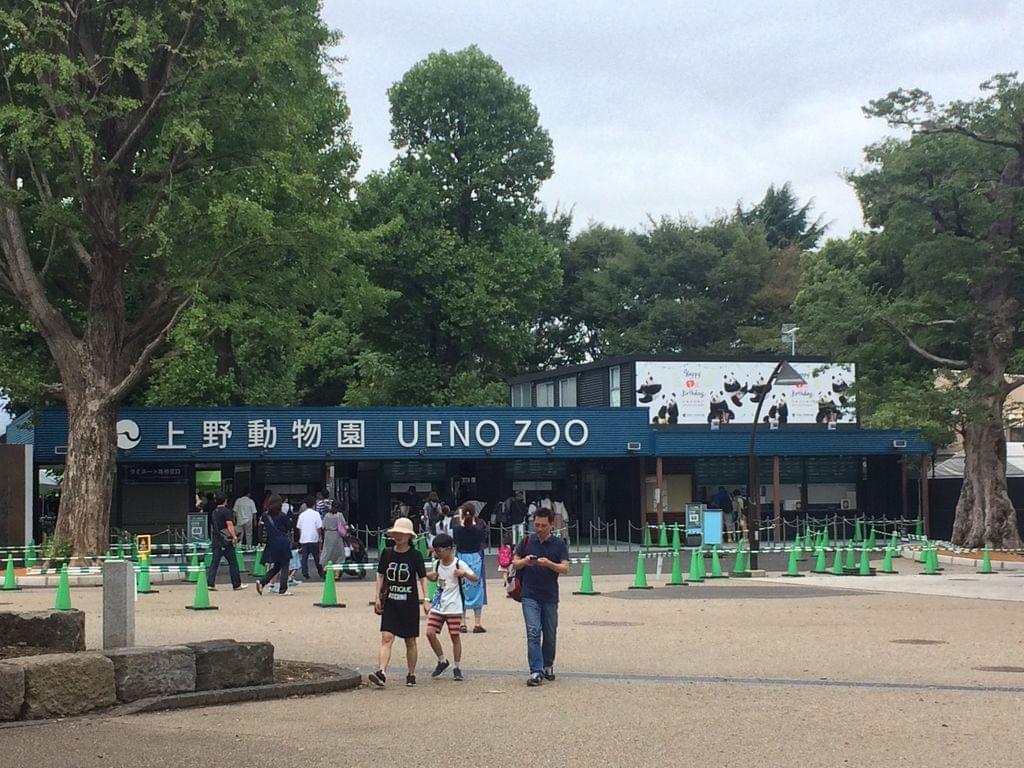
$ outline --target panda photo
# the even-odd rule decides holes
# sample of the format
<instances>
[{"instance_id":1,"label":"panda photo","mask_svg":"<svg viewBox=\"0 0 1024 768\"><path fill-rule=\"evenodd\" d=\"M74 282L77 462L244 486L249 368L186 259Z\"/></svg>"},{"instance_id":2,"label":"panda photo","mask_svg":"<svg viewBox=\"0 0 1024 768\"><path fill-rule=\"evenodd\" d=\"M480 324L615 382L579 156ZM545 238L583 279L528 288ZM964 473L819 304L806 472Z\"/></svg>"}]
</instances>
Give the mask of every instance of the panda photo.
<instances>
[{"instance_id":1,"label":"panda photo","mask_svg":"<svg viewBox=\"0 0 1024 768\"><path fill-rule=\"evenodd\" d=\"M667 421L668 424L677 425L679 422L679 408L675 397L675 393L673 393L668 403L666 415Z\"/></svg>"},{"instance_id":2,"label":"panda photo","mask_svg":"<svg viewBox=\"0 0 1024 768\"><path fill-rule=\"evenodd\" d=\"M777 407L777 416L780 424L788 424L788 406L784 394L780 394L779 397Z\"/></svg>"},{"instance_id":3,"label":"panda photo","mask_svg":"<svg viewBox=\"0 0 1024 768\"><path fill-rule=\"evenodd\" d=\"M641 395L638 399L639 403L647 404L653 402L653 396L661 391L661 385L654 383L652 375L648 375L642 385L637 389L637 393Z\"/></svg>"},{"instance_id":4,"label":"panda photo","mask_svg":"<svg viewBox=\"0 0 1024 768\"><path fill-rule=\"evenodd\" d=\"M845 407L848 401L846 395L849 385L841 376L833 376L831 388L833 392L839 396L838 399L841 406Z\"/></svg>"},{"instance_id":5,"label":"panda photo","mask_svg":"<svg viewBox=\"0 0 1024 768\"><path fill-rule=\"evenodd\" d=\"M772 385L767 383L763 375L759 375L754 385L749 388L751 394L750 401L754 403L761 402L764 398L772 389Z\"/></svg>"},{"instance_id":6,"label":"panda photo","mask_svg":"<svg viewBox=\"0 0 1024 768\"><path fill-rule=\"evenodd\" d=\"M741 386L734 374L728 374L723 377L723 392L732 393L738 392L741 388ZM743 387L744 391L745 387Z\"/></svg>"},{"instance_id":7,"label":"panda photo","mask_svg":"<svg viewBox=\"0 0 1024 768\"><path fill-rule=\"evenodd\" d=\"M830 399L825 399L824 397L818 400L818 412L814 421L818 424L826 424L830 422L838 420L839 411L835 403Z\"/></svg>"},{"instance_id":8,"label":"panda photo","mask_svg":"<svg viewBox=\"0 0 1024 768\"><path fill-rule=\"evenodd\" d=\"M730 398L731 401L735 407L740 408L743 404L743 399L748 392L747 384L744 384L734 391Z\"/></svg>"},{"instance_id":9,"label":"panda photo","mask_svg":"<svg viewBox=\"0 0 1024 768\"><path fill-rule=\"evenodd\" d=\"M735 418L735 413L730 410L726 401L724 391L720 391L717 395L713 394L711 398L707 420L709 424L713 421L717 420L723 423L727 423Z\"/></svg>"},{"instance_id":10,"label":"panda photo","mask_svg":"<svg viewBox=\"0 0 1024 768\"><path fill-rule=\"evenodd\" d=\"M662 403L658 409L657 416L653 423L663 425L668 423L669 406L664 395L661 396Z\"/></svg>"}]
</instances>

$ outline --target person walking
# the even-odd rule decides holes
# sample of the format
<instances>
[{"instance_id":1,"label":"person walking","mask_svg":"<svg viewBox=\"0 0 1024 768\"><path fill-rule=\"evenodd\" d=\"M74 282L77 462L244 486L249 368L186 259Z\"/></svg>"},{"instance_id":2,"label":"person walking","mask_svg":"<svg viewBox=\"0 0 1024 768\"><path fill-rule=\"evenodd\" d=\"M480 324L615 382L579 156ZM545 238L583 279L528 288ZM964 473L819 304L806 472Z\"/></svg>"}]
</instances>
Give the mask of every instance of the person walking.
<instances>
[{"instance_id":1,"label":"person walking","mask_svg":"<svg viewBox=\"0 0 1024 768\"><path fill-rule=\"evenodd\" d=\"M243 589L248 585L242 584L235 549L237 537L233 519L233 510L227 506L227 498L222 492L215 495L216 506L212 513L212 561L207 574L207 582L209 590L216 590L215 582L220 561L222 557L227 559L232 586L235 591Z\"/></svg>"},{"instance_id":2,"label":"person walking","mask_svg":"<svg viewBox=\"0 0 1024 768\"><path fill-rule=\"evenodd\" d=\"M733 532L736 530L736 522L733 509L732 498L724 486L719 486L718 490L714 497L713 502L717 508L721 510L723 515L723 521L726 527L726 538L731 541Z\"/></svg>"},{"instance_id":3,"label":"person walking","mask_svg":"<svg viewBox=\"0 0 1024 768\"><path fill-rule=\"evenodd\" d=\"M234 506L235 519L239 542L244 545L249 545L255 543L253 533L254 521L258 513L256 505L247 488L236 500Z\"/></svg>"},{"instance_id":4,"label":"person walking","mask_svg":"<svg viewBox=\"0 0 1024 768\"><path fill-rule=\"evenodd\" d=\"M527 686L534 687L555 679L553 668L556 652L559 595L558 590L558 577L569 574L568 548L562 539L552 536L553 514L549 508L539 508L534 517L535 532L518 545L512 565L522 576L521 600L527 639L527 654L530 671Z\"/></svg>"},{"instance_id":5,"label":"person walking","mask_svg":"<svg viewBox=\"0 0 1024 768\"><path fill-rule=\"evenodd\" d=\"M298 516L297 527L299 534L299 557L303 579L309 580L308 559L311 555L321 581L324 577L324 570L320 562L320 545L321 535L324 525L320 514L315 507L309 507Z\"/></svg>"},{"instance_id":6,"label":"person walking","mask_svg":"<svg viewBox=\"0 0 1024 768\"><path fill-rule=\"evenodd\" d=\"M507 518L512 529L513 537L513 541L517 544L523 539L525 532L525 525L528 509L523 499L522 491L516 491L507 501L505 506Z\"/></svg>"},{"instance_id":7,"label":"person walking","mask_svg":"<svg viewBox=\"0 0 1024 768\"><path fill-rule=\"evenodd\" d=\"M429 615L430 605L426 598L427 590L426 569L423 557L411 544L416 534L412 521L406 517L399 517L385 534L396 543L381 553L378 564L374 610L381 617L380 628L381 634L377 669L368 675L368 681L377 688L386 685L386 671L390 662L394 640L397 636L405 641L407 666L406 686L416 686L415 668L418 656L417 642L420 630L419 608L422 604L423 613Z\"/></svg>"},{"instance_id":8,"label":"person walking","mask_svg":"<svg viewBox=\"0 0 1024 768\"><path fill-rule=\"evenodd\" d=\"M486 524L478 524L474 507L467 503L459 509L460 523L452 529L457 558L461 559L473 573L478 574L480 578L463 586L464 607L466 611L473 609L475 621L473 633L487 632L482 625L482 610L486 602L486 594L483 583L484 578L483 559L483 544L486 534ZM468 632L464 618L458 631L463 633Z\"/></svg>"},{"instance_id":9,"label":"person walking","mask_svg":"<svg viewBox=\"0 0 1024 768\"><path fill-rule=\"evenodd\" d=\"M444 654L438 634L443 625L447 625L452 644L452 657L454 662L453 677L456 682L464 680L461 668L462 650L460 627L464 613L464 590L466 585L477 582L479 578L468 565L454 554L454 542L451 536L441 533L434 540L434 551L438 559L433 572L427 575L428 580L436 581L437 590L428 615L427 639L437 658L437 663L431 676L437 678L451 665Z\"/></svg>"},{"instance_id":10,"label":"person walking","mask_svg":"<svg viewBox=\"0 0 1024 768\"><path fill-rule=\"evenodd\" d=\"M341 511L340 505L336 500L323 517L322 521L323 529L323 545L320 557L320 564L325 566L329 563L340 564L345 561L345 553L344 538L346 531L346 523Z\"/></svg>"},{"instance_id":11,"label":"person walking","mask_svg":"<svg viewBox=\"0 0 1024 768\"><path fill-rule=\"evenodd\" d=\"M292 594L288 592L289 561L291 556L291 543L289 521L283 510L280 496L272 495L266 512L260 514L266 534L267 541L262 556L262 562L269 566L265 575L256 582L256 590L262 596L264 587L277 576L279 580L277 594L284 596Z\"/></svg>"}]
</instances>

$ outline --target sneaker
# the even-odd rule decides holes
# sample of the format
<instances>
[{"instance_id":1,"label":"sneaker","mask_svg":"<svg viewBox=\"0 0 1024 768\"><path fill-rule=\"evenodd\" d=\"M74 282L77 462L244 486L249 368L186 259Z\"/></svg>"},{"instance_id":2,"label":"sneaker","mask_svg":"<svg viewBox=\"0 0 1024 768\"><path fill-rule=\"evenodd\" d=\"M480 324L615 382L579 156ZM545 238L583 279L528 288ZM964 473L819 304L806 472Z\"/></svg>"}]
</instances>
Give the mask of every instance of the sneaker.
<instances>
[{"instance_id":1,"label":"sneaker","mask_svg":"<svg viewBox=\"0 0 1024 768\"><path fill-rule=\"evenodd\" d=\"M543 674L544 679L548 681L554 681L556 677L551 667L545 667Z\"/></svg>"},{"instance_id":2,"label":"sneaker","mask_svg":"<svg viewBox=\"0 0 1024 768\"><path fill-rule=\"evenodd\" d=\"M217 590L216 586L208 586L208 590L211 591L217 591Z\"/></svg>"},{"instance_id":3,"label":"sneaker","mask_svg":"<svg viewBox=\"0 0 1024 768\"><path fill-rule=\"evenodd\" d=\"M537 687L543 685L544 681L543 676L539 673L533 673L527 681L527 687Z\"/></svg>"},{"instance_id":4,"label":"sneaker","mask_svg":"<svg viewBox=\"0 0 1024 768\"><path fill-rule=\"evenodd\" d=\"M462 681L464 680L462 672L458 666L453 669L453 677L455 681Z\"/></svg>"},{"instance_id":5,"label":"sneaker","mask_svg":"<svg viewBox=\"0 0 1024 768\"><path fill-rule=\"evenodd\" d=\"M450 666L450 662L447 660L439 661L430 676L435 678L439 676Z\"/></svg>"},{"instance_id":6,"label":"sneaker","mask_svg":"<svg viewBox=\"0 0 1024 768\"><path fill-rule=\"evenodd\" d=\"M269 587L269 591L274 594L280 593L279 592L279 587L276 585L274 585Z\"/></svg>"},{"instance_id":7,"label":"sneaker","mask_svg":"<svg viewBox=\"0 0 1024 768\"><path fill-rule=\"evenodd\" d=\"M233 587L233 591L238 591L246 589L249 585L247 584L240 584L239 586L235 587Z\"/></svg>"},{"instance_id":8,"label":"sneaker","mask_svg":"<svg viewBox=\"0 0 1024 768\"><path fill-rule=\"evenodd\" d=\"M406 679L406 683L405 683L407 687L412 687L416 686L416 676L412 674L407 674Z\"/></svg>"},{"instance_id":9,"label":"sneaker","mask_svg":"<svg viewBox=\"0 0 1024 768\"><path fill-rule=\"evenodd\" d=\"M292 596L295 594L292 592L285 591L287 592L278 592L278 596Z\"/></svg>"},{"instance_id":10,"label":"sneaker","mask_svg":"<svg viewBox=\"0 0 1024 768\"><path fill-rule=\"evenodd\" d=\"M255 587L258 594L262 596L263 592L264 586L261 581L257 581L256 583L255 581Z\"/></svg>"},{"instance_id":11,"label":"sneaker","mask_svg":"<svg viewBox=\"0 0 1024 768\"><path fill-rule=\"evenodd\" d=\"M288 581L289 586L295 586L299 585L303 582L302 581L298 579L293 578Z\"/></svg>"},{"instance_id":12,"label":"sneaker","mask_svg":"<svg viewBox=\"0 0 1024 768\"><path fill-rule=\"evenodd\" d=\"M368 682L377 687L380 688L384 687L386 680L386 675L382 670L378 670L367 675Z\"/></svg>"}]
</instances>

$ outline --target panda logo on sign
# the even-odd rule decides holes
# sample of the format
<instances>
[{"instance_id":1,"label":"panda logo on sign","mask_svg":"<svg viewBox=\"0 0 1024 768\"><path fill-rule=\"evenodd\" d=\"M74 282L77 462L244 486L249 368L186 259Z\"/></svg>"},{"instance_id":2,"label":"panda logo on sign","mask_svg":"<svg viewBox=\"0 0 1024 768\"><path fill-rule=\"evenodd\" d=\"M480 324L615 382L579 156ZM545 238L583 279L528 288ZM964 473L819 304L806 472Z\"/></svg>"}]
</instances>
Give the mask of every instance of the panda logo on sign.
<instances>
[{"instance_id":1,"label":"panda logo on sign","mask_svg":"<svg viewBox=\"0 0 1024 768\"><path fill-rule=\"evenodd\" d=\"M117 445L118 449L123 450L131 450L138 446L141 441L141 434L137 423L129 419L121 419L116 423Z\"/></svg>"}]
</instances>

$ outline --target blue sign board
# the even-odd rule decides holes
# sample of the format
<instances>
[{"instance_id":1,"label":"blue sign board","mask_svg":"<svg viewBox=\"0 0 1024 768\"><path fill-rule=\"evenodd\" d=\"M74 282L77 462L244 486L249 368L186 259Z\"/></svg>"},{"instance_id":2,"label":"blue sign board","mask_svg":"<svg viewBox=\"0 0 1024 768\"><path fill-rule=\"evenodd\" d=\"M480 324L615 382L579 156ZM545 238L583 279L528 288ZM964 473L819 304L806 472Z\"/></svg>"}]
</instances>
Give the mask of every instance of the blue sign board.
<instances>
[{"instance_id":1,"label":"blue sign board","mask_svg":"<svg viewBox=\"0 0 1024 768\"><path fill-rule=\"evenodd\" d=\"M269 461L401 459L538 458L611 457L648 454L651 435L644 408L379 408L372 409L261 407L227 408L125 408L118 410L116 430L120 462ZM67 418L64 409L51 408L43 410L35 429L35 459L40 462L60 462L67 449Z\"/></svg>"}]
</instances>

